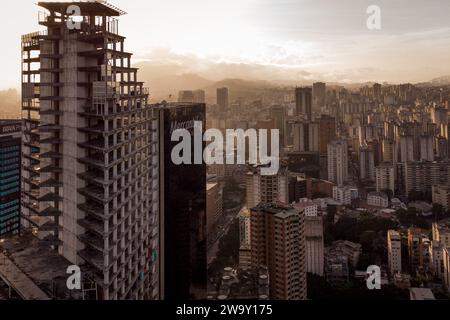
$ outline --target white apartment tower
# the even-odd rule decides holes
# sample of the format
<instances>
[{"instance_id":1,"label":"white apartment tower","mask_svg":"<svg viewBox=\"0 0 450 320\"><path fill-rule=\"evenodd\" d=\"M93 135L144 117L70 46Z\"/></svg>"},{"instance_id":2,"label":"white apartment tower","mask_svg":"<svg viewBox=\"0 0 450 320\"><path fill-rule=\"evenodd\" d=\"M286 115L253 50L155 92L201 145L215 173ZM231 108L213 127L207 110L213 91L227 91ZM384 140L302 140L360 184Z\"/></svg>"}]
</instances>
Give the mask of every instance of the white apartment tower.
<instances>
[{"instance_id":1,"label":"white apartment tower","mask_svg":"<svg viewBox=\"0 0 450 320\"><path fill-rule=\"evenodd\" d=\"M323 218L320 216L305 216L305 230L306 246L306 250L307 272L320 276L324 276L324 241Z\"/></svg>"},{"instance_id":2,"label":"white apartment tower","mask_svg":"<svg viewBox=\"0 0 450 320\"><path fill-rule=\"evenodd\" d=\"M381 192L387 190L391 190L394 194L395 190L395 171L394 166L393 164L388 162L384 162L375 168L376 184L376 190L377 192Z\"/></svg>"},{"instance_id":3,"label":"white apartment tower","mask_svg":"<svg viewBox=\"0 0 450 320\"><path fill-rule=\"evenodd\" d=\"M401 273L402 269L401 248L401 237L398 231L392 230L388 230L387 236L388 252L388 262L389 272L391 276L397 273Z\"/></svg>"},{"instance_id":4,"label":"white apartment tower","mask_svg":"<svg viewBox=\"0 0 450 320\"><path fill-rule=\"evenodd\" d=\"M360 151L360 178L363 180L375 180L375 168L374 153L373 149L372 149L365 145L366 146L361 146Z\"/></svg>"},{"instance_id":5,"label":"white apartment tower","mask_svg":"<svg viewBox=\"0 0 450 320\"><path fill-rule=\"evenodd\" d=\"M342 140L332 142L328 146L328 180L339 185L343 185L348 179L348 148L347 141Z\"/></svg>"}]
</instances>

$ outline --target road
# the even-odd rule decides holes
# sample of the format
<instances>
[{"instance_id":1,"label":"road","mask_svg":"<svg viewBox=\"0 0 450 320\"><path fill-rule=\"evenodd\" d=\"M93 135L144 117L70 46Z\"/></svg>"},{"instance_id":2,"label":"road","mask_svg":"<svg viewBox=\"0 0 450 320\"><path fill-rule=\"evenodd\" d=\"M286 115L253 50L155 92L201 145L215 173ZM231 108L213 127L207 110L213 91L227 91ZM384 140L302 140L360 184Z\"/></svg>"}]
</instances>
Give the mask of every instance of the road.
<instances>
[{"instance_id":1,"label":"road","mask_svg":"<svg viewBox=\"0 0 450 320\"><path fill-rule=\"evenodd\" d=\"M216 256L217 255L220 241L223 237L223 236L227 234L232 223L239 213L242 207L237 207L230 209L226 210L224 217L224 221L218 224L216 228L217 236L208 245L208 264L212 263Z\"/></svg>"}]
</instances>

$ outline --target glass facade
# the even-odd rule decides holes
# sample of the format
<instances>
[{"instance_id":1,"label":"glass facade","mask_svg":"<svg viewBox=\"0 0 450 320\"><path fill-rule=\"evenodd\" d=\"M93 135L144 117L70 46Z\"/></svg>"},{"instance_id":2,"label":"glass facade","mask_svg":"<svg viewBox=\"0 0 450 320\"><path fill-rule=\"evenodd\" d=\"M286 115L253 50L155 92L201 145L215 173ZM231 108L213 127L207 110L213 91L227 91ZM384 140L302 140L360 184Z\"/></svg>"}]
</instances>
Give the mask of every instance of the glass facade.
<instances>
[{"instance_id":1,"label":"glass facade","mask_svg":"<svg viewBox=\"0 0 450 320\"><path fill-rule=\"evenodd\" d=\"M171 134L173 129L181 124L183 128L192 132L191 141L194 142L193 129L194 120L202 122L205 129L205 104L184 104L180 103L161 107L159 115L160 121L160 155L161 185L160 189L162 241L161 240L162 262L161 273L164 298L168 300L191 299L206 299L207 268L206 249L206 164L189 164L175 165L171 160L172 148L180 142L171 142ZM192 143L191 163L194 163L194 143ZM201 142L204 150L205 142Z\"/></svg>"},{"instance_id":2,"label":"glass facade","mask_svg":"<svg viewBox=\"0 0 450 320\"><path fill-rule=\"evenodd\" d=\"M21 187L21 140L20 136L21 132L21 122L4 122L3 120L0 124L0 237L11 234L18 234L20 230L20 217L21 205L20 201Z\"/></svg>"}]
</instances>

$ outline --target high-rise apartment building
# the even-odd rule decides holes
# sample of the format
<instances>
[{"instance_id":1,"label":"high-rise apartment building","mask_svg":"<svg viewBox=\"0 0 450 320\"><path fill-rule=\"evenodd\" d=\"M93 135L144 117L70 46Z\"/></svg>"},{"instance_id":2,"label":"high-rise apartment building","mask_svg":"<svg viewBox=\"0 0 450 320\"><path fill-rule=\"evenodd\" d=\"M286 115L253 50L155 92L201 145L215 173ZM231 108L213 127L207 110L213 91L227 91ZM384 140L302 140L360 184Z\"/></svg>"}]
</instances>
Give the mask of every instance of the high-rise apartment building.
<instances>
[{"instance_id":1,"label":"high-rise apartment building","mask_svg":"<svg viewBox=\"0 0 450 320\"><path fill-rule=\"evenodd\" d=\"M229 89L227 88L218 88L217 91L217 104L219 107L221 112L225 112L228 111L229 105Z\"/></svg>"},{"instance_id":2,"label":"high-rise apartment building","mask_svg":"<svg viewBox=\"0 0 450 320\"><path fill-rule=\"evenodd\" d=\"M408 194L412 191L424 192L431 195L433 185L447 185L447 187L449 183L450 171L450 163L447 161L442 161L440 162L412 162L406 163L405 168L405 182L406 194Z\"/></svg>"},{"instance_id":3,"label":"high-rise apartment building","mask_svg":"<svg viewBox=\"0 0 450 320\"><path fill-rule=\"evenodd\" d=\"M450 291L450 247L444 247L443 252L443 280L445 287L448 290L446 291Z\"/></svg>"},{"instance_id":4,"label":"high-rise apartment building","mask_svg":"<svg viewBox=\"0 0 450 320\"><path fill-rule=\"evenodd\" d=\"M374 181L375 179L375 171L374 150L369 147L365 145L360 147L359 159L360 161L360 179L363 180L369 180Z\"/></svg>"},{"instance_id":5,"label":"high-rise apartment building","mask_svg":"<svg viewBox=\"0 0 450 320\"><path fill-rule=\"evenodd\" d=\"M257 166L255 167L251 167L246 176L246 182L247 208L251 209L261 203L276 203L278 202L287 204L289 199L289 175L286 167L281 167L277 174L273 175L261 175L261 166Z\"/></svg>"},{"instance_id":6,"label":"high-rise apartment building","mask_svg":"<svg viewBox=\"0 0 450 320\"><path fill-rule=\"evenodd\" d=\"M403 162L412 162L416 160L415 156L415 152L414 137L411 135L401 135L400 138L399 142L400 146L400 161Z\"/></svg>"},{"instance_id":7,"label":"high-rise apartment building","mask_svg":"<svg viewBox=\"0 0 450 320\"><path fill-rule=\"evenodd\" d=\"M313 84L312 93L313 91L313 105L314 113L319 114L320 114L322 108L325 107L326 99L326 84L321 82L318 82Z\"/></svg>"},{"instance_id":8,"label":"high-rise apartment building","mask_svg":"<svg viewBox=\"0 0 450 320\"><path fill-rule=\"evenodd\" d=\"M320 134L319 129L319 122L303 121L305 122L297 122L293 124L294 145L293 152L319 152L319 138Z\"/></svg>"},{"instance_id":9,"label":"high-rise apartment building","mask_svg":"<svg viewBox=\"0 0 450 320\"><path fill-rule=\"evenodd\" d=\"M320 276L324 276L324 236L323 221L323 217L315 215L317 216L305 216L305 230L306 252L307 268L307 272Z\"/></svg>"},{"instance_id":10,"label":"high-rise apartment building","mask_svg":"<svg viewBox=\"0 0 450 320\"><path fill-rule=\"evenodd\" d=\"M47 28L43 31L22 36L22 112L24 116L23 147L23 217L39 227L37 236L72 263L82 266L82 272L95 280L100 299L159 299L158 268L158 169L156 123L151 109L147 104L148 92L137 78L138 69L131 67L131 54L125 51L125 37L118 34L118 17L125 13L104 1L90 2L40 2L39 6L45 10L39 16L39 24ZM71 4L81 9L77 23L65 14Z\"/></svg>"},{"instance_id":11,"label":"high-rise apartment building","mask_svg":"<svg viewBox=\"0 0 450 320\"><path fill-rule=\"evenodd\" d=\"M336 140L336 122L335 118L323 114L319 120L319 149L321 157L326 157L328 149L328 144Z\"/></svg>"},{"instance_id":12,"label":"high-rise apartment building","mask_svg":"<svg viewBox=\"0 0 450 320\"><path fill-rule=\"evenodd\" d=\"M435 142L435 138L434 136L429 134L430 135L421 135L420 138L420 161L433 161L435 160L434 151Z\"/></svg>"},{"instance_id":13,"label":"high-rise apartment building","mask_svg":"<svg viewBox=\"0 0 450 320\"><path fill-rule=\"evenodd\" d=\"M402 269L401 246L401 237L398 231L392 230L388 230L387 235L388 257L388 264L389 272L391 276L397 273L401 273Z\"/></svg>"},{"instance_id":14,"label":"high-rise apartment building","mask_svg":"<svg viewBox=\"0 0 450 320\"><path fill-rule=\"evenodd\" d=\"M376 190L378 192L382 192L387 190L391 190L394 193L396 189L395 186L395 169L393 164L389 162L384 162L375 168L375 172Z\"/></svg>"},{"instance_id":15,"label":"high-rise apartment building","mask_svg":"<svg viewBox=\"0 0 450 320\"><path fill-rule=\"evenodd\" d=\"M396 163L397 161L397 147L395 141L394 141L390 139L384 139L382 142L382 161L385 162Z\"/></svg>"},{"instance_id":16,"label":"high-rise apartment building","mask_svg":"<svg viewBox=\"0 0 450 320\"><path fill-rule=\"evenodd\" d=\"M197 90L193 91L193 102L196 103L205 103L206 101L206 95L204 90Z\"/></svg>"},{"instance_id":17,"label":"high-rise apartment building","mask_svg":"<svg viewBox=\"0 0 450 320\"><path fill-rule=\"evenodd\" d=\"M303 213L291 206L287 206L272 204L261 204L251 210L251 257L252 265L258 267L264 266L268 268L270 281L270 298L280 300L302 300L306 299L306 265L305 218Z\"/></svg>"},{"instance_id":18,"label":"high-rise apartment building","mask_svg":"<svg viewBox=\"0 0 450 320\"><path fill-rule=\"evenodd\" d=\"M348 148L347 141L342 140L332 142L328 146L328 180L335 183L339 185L343 185L348 179Z\"/></svg>"},{"instance_id":19,"label":"high-rise apartment building","mask_svg":"<svg viewBox=\"0 0 450 320\"><path fill-rule=\"evenodd\" d=\"M295 90L296 112L295 116L299 116L301 115L307 118L308 120L312 120L312 88L310 87L297 87Z\"/></svg>"},{"instance_id":20,"label":"high-rise apartment building","mask_svg":"<svg viewBox=\"0 0 450 320\"><path fill-rule=\"evenodd\" d=\"M13 234L18 234L20 231L21 193L21 141L22 121L0 120L0 238L6 235Z\"/></svg>"},{"instance_id":21,"label":"high-rise apartment building","mask_svg":"<svg viewBox=\"0 0 450 320\"><path fill-rule=\"evenodd\" d=\"M433 185L432 188L432 203L441 205L441 206L447 210L449 210L450 208L450 189L448 186L444 185Z\"/></svg>"},{"instance_id":22,"label":"high-rise apartment building","mask_svg":"<svg viewBox=\"0 0 450 320\"><path fill-rule=\"evenodd\" d=\"M160 245L161 255L160 260L161 298L172 301L182 299L206 299L206 277L207 203L206 163L195 164L195 144L191 142L190 163L177 165L172 161L172 150L180 142L171 140L172 134L176 129L186 129L191 134L190 138L194 141L195 122L200 122L205 131L206 109L205 104L173 103L152 106L158 114L159 128L160 198ZM202 152L206 145L202 143ZM202 137L205 132L198 132Z\"/></svg>"}]
</instances>

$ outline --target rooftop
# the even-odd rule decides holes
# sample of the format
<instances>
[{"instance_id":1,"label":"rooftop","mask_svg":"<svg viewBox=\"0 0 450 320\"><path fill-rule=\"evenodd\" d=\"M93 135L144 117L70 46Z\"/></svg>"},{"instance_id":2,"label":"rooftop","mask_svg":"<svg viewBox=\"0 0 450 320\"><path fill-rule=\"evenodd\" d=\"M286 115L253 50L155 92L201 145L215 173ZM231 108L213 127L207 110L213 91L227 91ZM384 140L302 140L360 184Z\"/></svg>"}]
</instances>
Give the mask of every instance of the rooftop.
<instances>
[{"instance_id":1,"label":"rooftop","mask_svg":"<svg viewBox=\"0 0 450 320\"><path fill-rule=\"evenodd\" d=\"M72 264L48 246L44 244L30 233L24 230L21 236L16 236L6 239L0 246L0 250L5 251L9 261L13 263L16 270L14 274L11 278L11 282L19 280L18 284L26 288L25 293L29 290L32 295L40 291L33 286L35 285L45 294L50 298L65 299L70 299L79 298L80 291L73 292L68 290L66 284L68 275L66 273L67 267ZM22 277L26 281L20 280ZM57 296L54 296L55 291Z\"/></svg>"},{"instance_id":2,"label":"rooftop","mask_svg":"<svg viewBox=\"0 0 450 320\"><path fill-rule=\"evenodd\" d=\"M66 14L68 6L74 5L78 6L81 10L81 15L89 15L104 16L102 15L111 16L121 16L127 13L107 2L108 1L99 0L82 0L78 1L70 1L48 2L38 2L39 6L46 9L50 11Z\"/></svg>"},{"instance_id":3,"label":"rooftop","mask_svg":"<svg viewBox=\"0 0 450 320\"><path fill-rule=\"evenodd\" d=\"M435 300L435 298L430 288L410 288L410 300Z\"/></svg>"}]
</instances>

